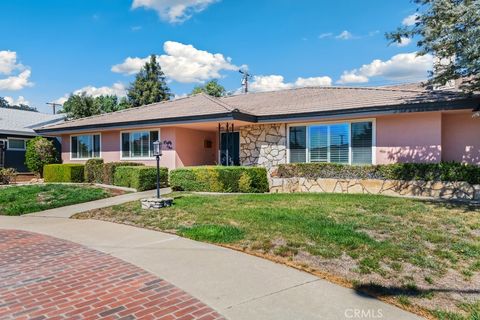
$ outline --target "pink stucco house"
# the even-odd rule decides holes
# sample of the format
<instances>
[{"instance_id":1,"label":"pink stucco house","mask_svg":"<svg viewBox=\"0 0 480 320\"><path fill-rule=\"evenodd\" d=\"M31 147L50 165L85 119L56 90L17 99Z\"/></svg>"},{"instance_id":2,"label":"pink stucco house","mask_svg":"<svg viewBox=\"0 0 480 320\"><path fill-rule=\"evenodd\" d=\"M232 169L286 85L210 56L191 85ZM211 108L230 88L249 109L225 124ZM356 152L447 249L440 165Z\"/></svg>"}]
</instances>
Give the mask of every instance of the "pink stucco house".
<instances>
[{"instance_id":1,"label":"pink stucco house","mask_svg":"<svg viewBox=\"0 0 480 320\"><path fill-rule=\"evenodd\" d=\"M153 165L152 143L158 139L163 143L163 156L160 164L171 169L186 166L219 164L275 166L282 163L297 162L330 162L350 164L383 164L399 162L428 162L455 161L480 165L480 118L471 117L480 107L480 95L465 96L456 91L427 90L417 86L399 86L395 87L354 88L350 87L310 87L271 92L255 93L216 98L201 94L179 99L71 121L39 128L35 131L43 135L61 137L63 163L82 163L91 158L103 158L106 162L117 161L133 161Z\"/></svg>"}]
</instances>

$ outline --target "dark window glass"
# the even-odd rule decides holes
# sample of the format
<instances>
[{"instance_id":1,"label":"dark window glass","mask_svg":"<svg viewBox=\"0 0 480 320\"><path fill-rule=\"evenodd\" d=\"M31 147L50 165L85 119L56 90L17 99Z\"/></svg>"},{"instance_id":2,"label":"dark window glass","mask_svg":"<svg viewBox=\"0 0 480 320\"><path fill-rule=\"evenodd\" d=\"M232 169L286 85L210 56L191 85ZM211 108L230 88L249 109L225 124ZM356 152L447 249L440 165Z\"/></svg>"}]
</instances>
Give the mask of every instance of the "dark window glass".
<instances>
[{"instance_id":1,"label":"dark window glass","mask_svg":"<svg viewBox=\"0 0 480 320\"><path fill-rule=\"evenodd\" d=\"M289 160L291 163L306 162L306 126L301 126L297 127L289 127L289 148L290 158Z\"/></svg>"},{"instance_id":2,"label":"dark window glass","mask_svg":"<svg viewBox=\"0 0 480 320\"><path fill-rule=\"evenodd\" d=\"M352 164L372 164L372 151L373 133L373 129L372 122L357 122L351 124L352 144Z\"/></svg>"},{"instance_id":3,"label":"dark window glass","mask_svg":"<svg viewBox=\"0 0 480 320\"><path fill-rule=\"evenodd\" d=\"M93 157L100 157L100 135L94 135L93 138Z\"/></svg>"},{"instance_id":4,"label":"dark window glass","mask_svg":"<svg viewBox=\"0 0 480 320\"><path fill-rule=\"evenodd\" d=\"M319 126L315 126L309 127L310 153L310 162L328 162L328 126L324 125Z\"/></svg>"},{"instance_id":5,"label":"dark window glass","mask_svg":"<svg viewBox=\"0 0 480 320\"><path fill-rule=\"evenodd\" d=\"M72 136L74 137L71 137L71 158L76 159L74 158L78 158L78 138L76 136Z\"/></svg>"},{"instance_id":6,"label":"dark window glass","mask_svg":"<svg viewBox=\"0 0 480 320\"><path fill-rule=\"evenodd\" d=\"M122 157L129 157L130 155L130 134L128 133L122 133Z\"/></svg>"}]
</instances>

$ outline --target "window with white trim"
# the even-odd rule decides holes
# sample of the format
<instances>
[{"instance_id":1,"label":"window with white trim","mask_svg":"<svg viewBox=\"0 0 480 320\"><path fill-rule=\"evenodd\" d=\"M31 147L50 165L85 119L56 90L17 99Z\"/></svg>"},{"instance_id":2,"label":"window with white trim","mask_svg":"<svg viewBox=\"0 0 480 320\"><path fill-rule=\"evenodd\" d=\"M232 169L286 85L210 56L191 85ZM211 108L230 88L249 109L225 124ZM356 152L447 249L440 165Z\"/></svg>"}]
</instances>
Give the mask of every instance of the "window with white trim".
<instances>
[{"instance_id":1,"label":"window with white trim","mask_svg":"<svg viewBox=\"0 0 480 320\"><path fill-rule=\"evenodd\" d=\"M353 164L357 165L366 164L372 164L373 160L373 121L363 121L359 122L355 122L316 124L305 126L289 126L289 163L304 162L327 162L345 164Z\"/></svg>"},{"instance_id":2,"label":"window with white trim","mask_svg":"<svg viewBox=\"0 0 480 320\"><path fill-rule=\"evenodd\" d=\"M153 142L159 140L159 131L133 131L131 132L121 132L121 152L122 158L149 158L153 157Z\"/></svg>"},{"instance_id":3,"label":"window with white trim","mask_svg":"<svg viewBox=\"0 0 480 320\"><path fill-rule=\"evenodd\" d=\"M26 148L26 141L25 139L13 138L8 138L8 150L13 150L24 151Z\"/></svg>"},{"instance_id":4,"label":"window with white trim","mask_svg":"<svg viewBox=\"0 0 480 320\"><path fill-rule=\"evenodd\" d=\"M81 159L100 158L100 134L90 134L88 135L81 135L71 136L71 159Z\"/></svg>"}]
</instances>

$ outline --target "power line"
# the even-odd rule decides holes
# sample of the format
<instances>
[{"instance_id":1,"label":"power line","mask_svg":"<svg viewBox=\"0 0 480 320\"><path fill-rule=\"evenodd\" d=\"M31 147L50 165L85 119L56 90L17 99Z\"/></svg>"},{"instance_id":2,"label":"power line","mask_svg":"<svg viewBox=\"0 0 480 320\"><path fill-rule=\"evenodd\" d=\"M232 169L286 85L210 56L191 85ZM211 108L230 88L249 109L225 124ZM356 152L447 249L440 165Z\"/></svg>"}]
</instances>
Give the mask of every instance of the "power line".
<instances>
[{"instance_id":1,"label":"power line","mask_svg":"<svg viewBox=\"0 0 480 320\"><path fill-rule=\"evenodd\" d=\"M245 71L240 69L239 72L243 75L242 77L242 81L241 83L244 90L244 93L248 93L248 82L252 75L247 72L249 71L245 70Z\"/></svg>"}]
</instances>

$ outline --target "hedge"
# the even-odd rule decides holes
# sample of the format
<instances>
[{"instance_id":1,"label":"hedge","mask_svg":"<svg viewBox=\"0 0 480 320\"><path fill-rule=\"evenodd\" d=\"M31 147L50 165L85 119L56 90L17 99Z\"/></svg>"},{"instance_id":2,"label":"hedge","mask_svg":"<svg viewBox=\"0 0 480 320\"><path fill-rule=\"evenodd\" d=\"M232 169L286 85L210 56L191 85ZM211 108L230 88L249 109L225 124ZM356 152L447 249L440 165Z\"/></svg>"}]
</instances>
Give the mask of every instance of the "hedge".
<instances>
[{"instance_id":1,"label":"hedge","mask_svg":"<svg viewBox=\"0 0 480 320\"><path fill-rule=\"evenodd\" d=\"M268 192L269 188L266 169L261 167L240 167L234 166L230 167L218 166L205 166L203 167L188 167L172 170L170 174L170 185L173 190L213 192L232 192L259 193Z\"/></svg>"},{"instance_id":2,"label":"hedge","mask_svg":"<svg viewBox=\"0 0 480 320\"><path fill-rule=\"evenodd\" d=\"M0 168L0 185L8 184L12 182L15 178L17 173L15 169L11 168Z\"/></svg>"},{"instance_id":3,"label":"hedge","mask_svg":"<svg viewBox=\"0 0 480 320\"><path fill-rule=\"evenodd\" d=\"M139 191L151 190L156 188L156 179L157 169L156 167L136 166L121 166L116 168L114 179L114 184L118 186L129 187L133 188ZM168 169L161 166L160 171L160 187L168 187Z\"/></svg>"},{"instance_id":4,"label":"hedge","mask_svg":"<svg viewBox=\"0 0 480 320\"><path fill-rule=\"evenodd\" d=\"M104 184L113 185L114 183L114 178L115 172L118 167L125 166L142 166L144 165L140 163L128 162L108 162L110 163L105 163L103 166L103 182Z\"/></svg>"},{"instance_id":5,"label":"hedge","mask_svg":"<svg viewBox=\"0 0 480 320\"><path fill-rule=\"evenodd\" d=\"M378 165L356 166L327 163L306 163L284 164L278 166L277 175L282 178L303 177L312 179L323 178L350 179L371 179L394 180L412 180L435 181L465 181L471 184L480 184L480 167L475 165L464 164L453 162L443 162L439 163L401 163L385 165Z\"/></svg>"},{"instance_id":6,"label":"hedge","mask_svg":"<svg viewBox=\"0 0 480 320\"><path fill-rule=\"evenodd\" d=\"M84 181L84 164L49 164L44 166L43 173L45 182L74 182L79 183Z\"/></svg>"},{"instance_id":7,"label":"hedge","mask_svg":"<svg viewBox=\"0 0 480 320\"><path fill-rule=\"evenodd\" d=\"M89 159L85 164L84 175L85 181L91 183L103 183L103 167L104 163L103 159Z\"/></svg>"}]
</instances>

